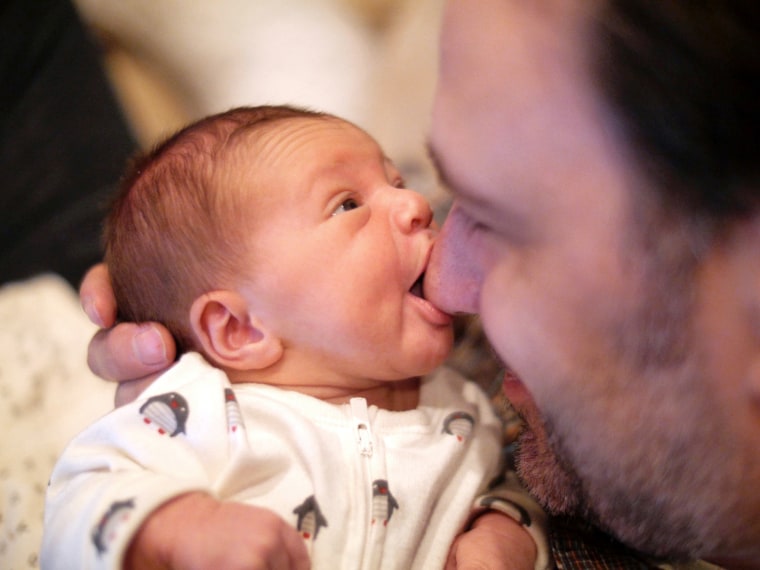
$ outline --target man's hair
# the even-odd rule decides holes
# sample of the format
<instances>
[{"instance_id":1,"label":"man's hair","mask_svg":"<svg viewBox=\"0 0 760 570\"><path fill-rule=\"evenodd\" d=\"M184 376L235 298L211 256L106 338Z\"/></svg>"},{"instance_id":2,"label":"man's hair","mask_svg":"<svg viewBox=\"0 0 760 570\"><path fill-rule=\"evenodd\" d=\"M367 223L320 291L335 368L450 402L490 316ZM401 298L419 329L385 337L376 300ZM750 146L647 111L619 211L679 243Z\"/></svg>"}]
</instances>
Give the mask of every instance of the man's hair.
<instances>
[{"instance_id":1,"label":"man's hair","mask_svg":"<svg viewBox=\"0 0 760 570\"><path fill-rule=\"evenodd\" d=\"M136 322L155 321L163 323L174 335L180 351L196 347L189 321L189 310L194 299L206 292L228 285L241 277L239 263L248 254L250 222L245 213L253 211L239 185L246 159L234 150L243 143L247 149L251 136L279 121L302 118L314 119L333 118L329 115L287 106L240 107L205 118L186 127L164 141L147 153L135 156L128 167L106 220L104 234L105 256L121 320Z\"/></svg>"},{"instance_id":2,"label":"man's hair","mask_svg":"<svg viewBox=\"0 0 760 570\"><path fill-rule=\"evenodd\" d=\"M718 228L755 214L760 207L760 163L758 138L758 118L760 111L760 53L758 49L758 5L756 0L679 1L675 0L606 0L601 8L591 46L592 68L601 91L619 117L625 135L632 144L634 155L654 188L657 201L670 213L688 219L700 219Z\"/></svg>"}]
</instances>

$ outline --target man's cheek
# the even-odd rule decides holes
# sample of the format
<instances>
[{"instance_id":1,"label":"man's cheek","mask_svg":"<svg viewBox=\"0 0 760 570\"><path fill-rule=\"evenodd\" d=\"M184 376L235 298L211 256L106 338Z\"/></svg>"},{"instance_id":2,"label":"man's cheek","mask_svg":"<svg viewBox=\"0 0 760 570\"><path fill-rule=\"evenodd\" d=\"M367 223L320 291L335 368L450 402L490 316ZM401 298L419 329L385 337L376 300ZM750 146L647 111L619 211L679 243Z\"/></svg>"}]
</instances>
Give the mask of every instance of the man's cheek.
<instances>
[{"instance_id":1,"label":"man's cheek","mask_svg":"<svg viewBox=\"0 0 760 570\"><path fill-rule=\"evenodd\" d=\"M538 384L552 372L551 367L561 349L556 338L552 338L553 331L551 311L546 298L541 296L537 283L528 283L515 273L514 266L504 263L494 266L484 280L480 302L481 318L487 335L497 353L506 364L515 371L530 390L541 388Z\"/></svg>"},{"instance_id":2,"label":"man's cheek","mask_svg":"<svg viewBox=\"0 0 760 570\"><path fill-rule=\"evenodd\" d=\"M485 331L492 345L501 358L510 366L514 367L521 359L523 335L520 331L525 329L527 325L526 320L525 307L521 305L520 291L515 287L516 279L503 267L495 266L485 275L479 301L479 310Z\"/></svg>"}]
</instances>

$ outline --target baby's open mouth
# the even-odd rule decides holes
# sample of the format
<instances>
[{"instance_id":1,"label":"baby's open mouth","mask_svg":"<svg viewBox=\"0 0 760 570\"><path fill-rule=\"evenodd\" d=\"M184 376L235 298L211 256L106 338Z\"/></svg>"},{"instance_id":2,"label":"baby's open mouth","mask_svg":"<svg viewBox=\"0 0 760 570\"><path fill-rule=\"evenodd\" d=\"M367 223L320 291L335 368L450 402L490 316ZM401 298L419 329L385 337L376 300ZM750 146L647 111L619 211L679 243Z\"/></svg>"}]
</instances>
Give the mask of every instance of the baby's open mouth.
<instances>
[{"instance_id":1,"label":"baby's open mouth","mask_svg":"<svg viewBox=\"0 0 760 570\"><path fill-rule=\"evenodd\" d=\"M413 284L409 291L412 294L416 296L424 299L423 284L425 275L424 271L417 279Z\"/></svg>"}]
</instances>

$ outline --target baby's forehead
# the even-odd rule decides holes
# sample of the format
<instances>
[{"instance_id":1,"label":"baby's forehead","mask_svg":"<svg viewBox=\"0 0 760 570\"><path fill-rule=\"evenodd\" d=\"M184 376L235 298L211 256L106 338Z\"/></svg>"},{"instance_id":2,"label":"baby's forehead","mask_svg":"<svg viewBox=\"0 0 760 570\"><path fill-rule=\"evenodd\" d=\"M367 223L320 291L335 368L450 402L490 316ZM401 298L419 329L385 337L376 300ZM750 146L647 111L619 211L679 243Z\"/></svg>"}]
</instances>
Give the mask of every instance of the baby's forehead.
<instances>
[{"instance_id":1,"label":"baby's forehead","mask_svg":"<svg viewBox=\"0 0 760 570\"><path fill-rule=\"evenodd\" d=\"M288 117L259 126L253 133L252 142L265 144L275 140L284 140L291 144L310 139L325 139L329 138L344 139L363 139L368 142L376 143L369 134L350 122L334 116L324 116L322 117Z\"/></svg>"},{"instance_id":2,"label":"baby's forehead","mask_svg":"<svg viewBox=\"0 0 760 570\"><path fill-rule=\"evenodd\" d=\"M269 170L281 167L287 169L301 168L304 164L300 160L312 160L339 161L343 158L367 156L384 160L385 156L377 142L365 131L349 122L332 116L325 117L297 117L282 119L261 125L237 139L233 155L241 159L250 168L262 167Z\"/></svg>"}]
</instances>

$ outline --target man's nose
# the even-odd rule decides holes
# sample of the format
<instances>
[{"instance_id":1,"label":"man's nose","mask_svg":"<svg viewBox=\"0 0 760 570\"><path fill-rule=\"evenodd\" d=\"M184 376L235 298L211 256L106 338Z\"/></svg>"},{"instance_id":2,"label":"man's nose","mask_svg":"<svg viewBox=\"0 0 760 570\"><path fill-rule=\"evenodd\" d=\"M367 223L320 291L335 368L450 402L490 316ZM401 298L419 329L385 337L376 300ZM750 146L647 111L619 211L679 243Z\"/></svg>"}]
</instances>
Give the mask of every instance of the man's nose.
<instances>
[{"instance_id":1,"label":"man's nose","mask_svg":"<svg viewBox=\"0 0 760 570\"><path fill-rule=\"evenodd\" d=\"M431 225L433 218L433 212L428 202L422 195L415 191L406 189L396 190L393 198L392 213L395 222L402 231L407 232L413 232L417 230L427 228Z\"/></svg>"},{"instance_id":2,"label":"man's nose","mask_svg":"<svg viewBox=\"0 0 760 570\"><path fill-rule=\"evenodd\" d=\"M482 281L482 269L478 262L478 252L473 250L466 234L467 223L462 213L455 204L450 211L447 218L435 243L424 281L424 297L444 311L450 313L476 313L479 308L479 298Z\"/></svg>"}]
</instances>

